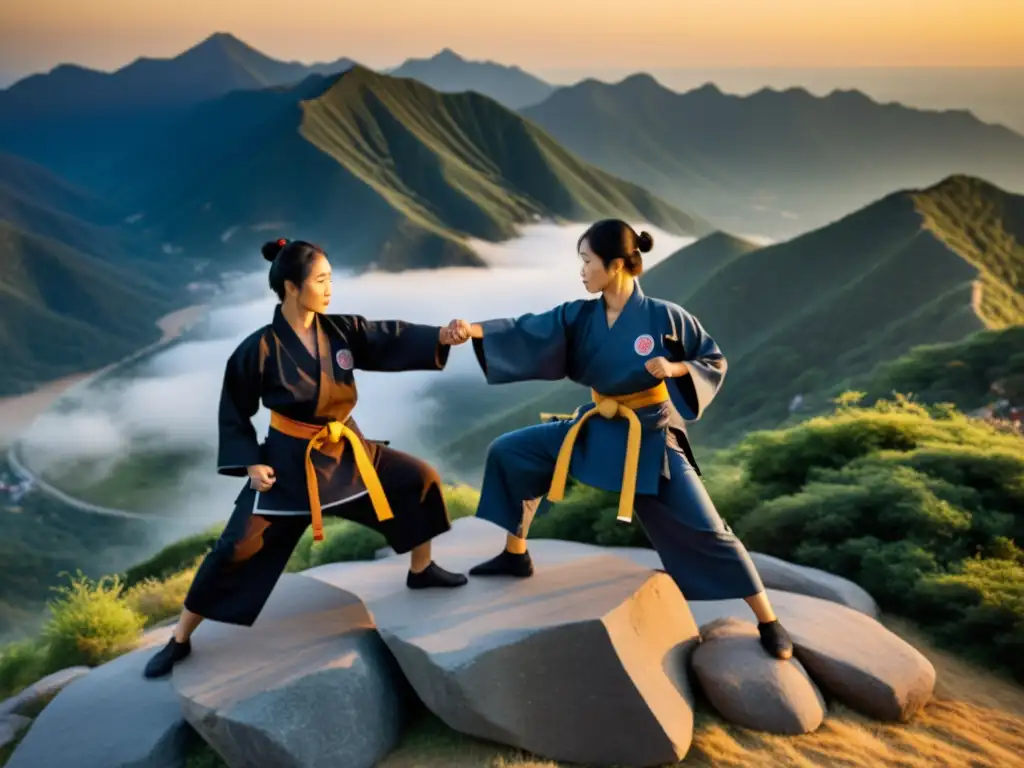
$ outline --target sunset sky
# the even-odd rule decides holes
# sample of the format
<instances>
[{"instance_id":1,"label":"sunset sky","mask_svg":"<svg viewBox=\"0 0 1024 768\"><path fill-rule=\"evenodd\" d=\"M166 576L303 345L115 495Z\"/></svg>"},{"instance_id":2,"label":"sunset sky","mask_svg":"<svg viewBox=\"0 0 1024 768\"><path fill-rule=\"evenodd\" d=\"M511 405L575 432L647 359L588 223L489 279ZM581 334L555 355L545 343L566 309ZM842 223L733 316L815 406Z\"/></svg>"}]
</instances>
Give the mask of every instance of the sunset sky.
<instances>
[{"instance_id":1,"label":"sunset sky","mask_svg":"<svg viewBox=\"0 0 1024 768\"><path fill-rule=\"evenodd\" d=\"M330 60L346 55L375 68L396 64L408 56L428 56L447 46L468 57L516 63L540 74L599 68L889 66L1024 66L1024 0L625 0L615 3L599 0L226 0L3 0L0 4L0 72L6 81L69 61L109 71L140 56L171 57L215 31L229 31L273 57L303 61Z\"/></svg>"}]
</instances>

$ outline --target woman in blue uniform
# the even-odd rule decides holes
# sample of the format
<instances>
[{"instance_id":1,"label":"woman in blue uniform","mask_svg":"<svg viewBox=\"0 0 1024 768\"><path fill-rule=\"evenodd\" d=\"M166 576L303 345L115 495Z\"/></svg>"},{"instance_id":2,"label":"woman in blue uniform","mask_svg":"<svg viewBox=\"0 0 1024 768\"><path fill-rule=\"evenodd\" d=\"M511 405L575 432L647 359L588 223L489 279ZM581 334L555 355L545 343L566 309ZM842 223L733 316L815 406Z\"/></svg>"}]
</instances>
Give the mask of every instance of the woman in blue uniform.
<instances>
[{"instance_id":1,"label":"woman in blue uniform","mask_svg":"<svg viewBox=\"0 0 1024 768\"><path fill-rule=\"evenodd\" d=\"M772 656L785 660L792 655L792 641L775 616L757 571L744 547L719 516L704 487L686 435L685 420L697 420L721 387L728 366L722 352L694 317L675 304L645 296L635 278L642 272L642 253L651 250L653 237L618 220L603 220L590 227L577 243L584 287L600 298L568 302L548 312L471 324L452 321L460 336L471 336L479 363L489 384L567 378L591 388L593 401L579 408L572 418L528 427L500 436L489 447L477 515L508 530L507 548L496 557L471 569L470 575L530 576L534 570L526 545L527 531L540 497L561 501L568 475L587 485L620 493L619 520L629 522L635 509L665 568L687 598L694 601L744 598L757 617L762 645Z\"/></svg>"},{"instance_id":2,"label":"woman in blue uniform","mask_svg":"<svg viewBox=\"0 0 1024 768\"><path fill-rule=\"evenodd\" d=\"M323 514L339 516L379 530L397 553L411 552L408 588L456 587L466 583L466 576L449 572L432 562L430 540L451 526L437 471L419 459L363 437L351 416L358 398L353 370L380 371L443 370L451 345L467 340L451 329L396 321L370 322L357 315L326 315L331 295L331 269L323 250L308 242L280 240L263 245L263 256L270 261L269 283L280 299L271 323L245 339L227 361L219 410L218 473L249 478L222 536L200 566L184 602L185 608L168 644L149 661L144 676L162 677L190 653L190 636L203 618L250 627L261 611L304 530L312 523L315 540L323 540ZM270 433L261 445L251 421L262 403L271 412Z\"/></svg>"}]
</instances>

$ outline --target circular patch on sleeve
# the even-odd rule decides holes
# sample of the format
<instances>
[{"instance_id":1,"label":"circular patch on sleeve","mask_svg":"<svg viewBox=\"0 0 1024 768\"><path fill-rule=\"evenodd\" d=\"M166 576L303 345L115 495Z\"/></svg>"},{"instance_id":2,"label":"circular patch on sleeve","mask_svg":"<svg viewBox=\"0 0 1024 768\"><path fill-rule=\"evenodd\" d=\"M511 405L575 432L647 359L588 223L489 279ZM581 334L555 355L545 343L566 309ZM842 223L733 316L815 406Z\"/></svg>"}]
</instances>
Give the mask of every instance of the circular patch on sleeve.
<instances>
[{"instance_id":1,"label":"circular patch on sleeve","mask_svg":"<svg viewBox=\"0 0 1024 768\"><path fill-rule=\"evenodd\" d=\"M653 351L654 345L654 340L652 336L647 334L637 337L634 343L634 349L637 354L641 356L647 356Z\"/></svg>"},{"instance_id":2,"label":"circular patch on sleeve","mask_svg":"<svg viewBox=\"0 0 1024 768\"><path fill-rule=\"evenodd\" d=\"M342 349L337 351L335 358L340 369L347 371L352 370L354 363L353 357L351 351L347 349Z\"/></svg>"}]
</instances>

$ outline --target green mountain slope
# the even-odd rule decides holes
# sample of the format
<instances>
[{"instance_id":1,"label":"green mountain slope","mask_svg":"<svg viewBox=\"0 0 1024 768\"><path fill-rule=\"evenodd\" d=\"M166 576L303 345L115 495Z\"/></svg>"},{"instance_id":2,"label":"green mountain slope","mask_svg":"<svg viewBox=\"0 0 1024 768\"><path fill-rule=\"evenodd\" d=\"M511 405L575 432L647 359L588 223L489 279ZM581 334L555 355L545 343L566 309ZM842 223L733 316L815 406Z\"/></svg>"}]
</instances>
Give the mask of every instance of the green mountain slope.
<instances>
[{"instance_id":1,"label":"green mountain slope","mask_svg":"<svg viewBox=\"0 0 1024 768\"><path fill-rule=\"evenodd\" d=\"M646 221L675 234L710 232L708 224L671 206L642 189L584 163L515 113L479 93L441 94L414 80L392 78L357 67L336 78L311 77L295 88L236 94L199 108L170 135L127 164L117 178L124 179L148 232L185 250L223 259L249 255L259 242L278 234L319 241L342 264L390 269L481 264L466 242L467 237L499 242L516 234L518 226L540 220L586 220L611 215ZM142 169L133 179L132 168Z\"/></svg>"},{"instance_id":2,"label":"green mountain slope","mask_svg":"<svg viewBox=\"0 0 1024 768\"><path fill-rule=\"evenodd\" d=\"M643 274L644 285L656 286L664 284L678 287L677 303L683 302L699 290L711 277L736 259L758 249L758 245L748 240L718 231L680 249Z\"/></svg>"},{"instance_id":3,"label":"green mountain slope","mask_svg":"<svg viewBox=\"0 0 1024 768\"><path fill-rule=\"evenodd\" d=\"M877 103L857 91L837 91L820 98L801 89L763 90L748 96L726 95L711 85L682 94L666 89L648 75L636 75L613 85L591 80L558 90L543 102L523 110L523 114L584 159L647 188L674 203L709 218L730 231L785 238L820 227L894 189L927 186L951 174L968 174L983 177L1011 190L1024 191L1024 137L1002 127L984 124L966 112L935 112Z\"/></svg>"},{"instance_id":4,"label":"green mountain slope","mask_svg":"<svg viewBox=\"0 0 1024 768\"><path fill-rule=\"evenodd\" d=\"M107 160L144 138L145 134L164 127L169 117L185 109L236 90L260 88L297 82L312 73L336 73L348 68L352 62L346 59L324 64L308 65L271 59L230 34L218 33L170 59L141 58L111 74L64 63L48 73L30 76L0 92L0 148L37 160L61 174L89 182L102 173Z\"/></svg>"},{"instance_id":5,"label":"green mountain slope","mask_svg":"<svg viewBox=\"0 0 1024 768\"><path fill-rule=\"evenodd\" d=\"M0 396L25 391L42 381L108 364L159 338L153 321L173 307L188 276L182 259L166 257L152 242L107 223L114 219L114 209L31 162L0 154L0 360Z\"/></svg>"},{"instance_id":6,"label":"green mountain slope","mask_svg":"<svg viewBox=\"0 0 1024 768\"><path fill-rule=\"evenodd\" d=\"M712 274L694 292L680 260L686 250L656 268L676 279L643 280L647 293L682 303L697 316L725 351L731 366L718 400L691 429L699 445L725 446L750 430L774 427L788 420L792 397L832 391L841 383L868 377L880 363L893 360L917 345L956 341L981 328L1023 323L1024 255L1022 199L974 178L952 177L929 189L895 193L826 227L789 241L741 253ZM445 450L447 464L455 473L476 473L488 442L504 431L537 422L539 412L566 412L587 396L581 387L563 382L531 402L508 400L508 409L451 443ZM460 408L472 400L464 395Z\"/></svg>"},{"instance_id":7,"label":"green mountain slope","mask_svg":"<svg viewBox=\"0 0 1024 768\"><path fill-rule=\"evenodd\" d=\"M0 356L5 361L0 373L0 396L27 391L42 381L94 368L127 355L160 338L154 321L172 307L171 301L151 284L128 271L74 250L54 240L27 233L4 221L0 221Z\"/></svg>"},{"instance_id":8,"label":"green mountain slope","mask_svg":"<svg viewBox=\"0 0 1024 768\"><path fill-rule=\"evenodd\" d=\"M555 87L515 66L507 66L488 61L472 61L464 59L447 47L433 57L421 59L408 59L398 67L387 72L390 76L415 79L440 92L456 92L473 91L490 97L512 109L518 109L541 102L555 91Z\"/></svg>"}]
</instances>

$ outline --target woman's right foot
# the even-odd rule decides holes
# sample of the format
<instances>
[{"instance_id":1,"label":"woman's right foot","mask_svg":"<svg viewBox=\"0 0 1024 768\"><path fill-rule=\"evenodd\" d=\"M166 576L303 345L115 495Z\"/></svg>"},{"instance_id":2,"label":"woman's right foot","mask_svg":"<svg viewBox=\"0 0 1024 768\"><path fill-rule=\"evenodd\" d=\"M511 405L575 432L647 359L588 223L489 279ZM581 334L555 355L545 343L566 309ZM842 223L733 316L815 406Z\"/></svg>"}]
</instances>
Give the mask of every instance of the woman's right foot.
<instances>
[{"instance_id":1,"label":"woman's right foot","mask_svg":"<svg viewBox=\"0 0 1024 768\"><path fill-rule=\"evenodd\" d=\"M148 679L160 678L170 674L174 665L188 656L191 651L190 639L179 643L173 636L166 646L153 656L146 665L143 675Z\"/></svg>"},{"instance_id":2,"label":"woman's right foot","mask_svg":"<svg viewBox=\"0 0 1024 768\"><path fill-rule=\"evenodd\" d=\"M534 571L533 564L529 552L518 554L510 552L506 549L497 556L470 569L469 574L473 576L501 576L506 575L521 578L531 577Z\"/></svg>"}]
</instances>

